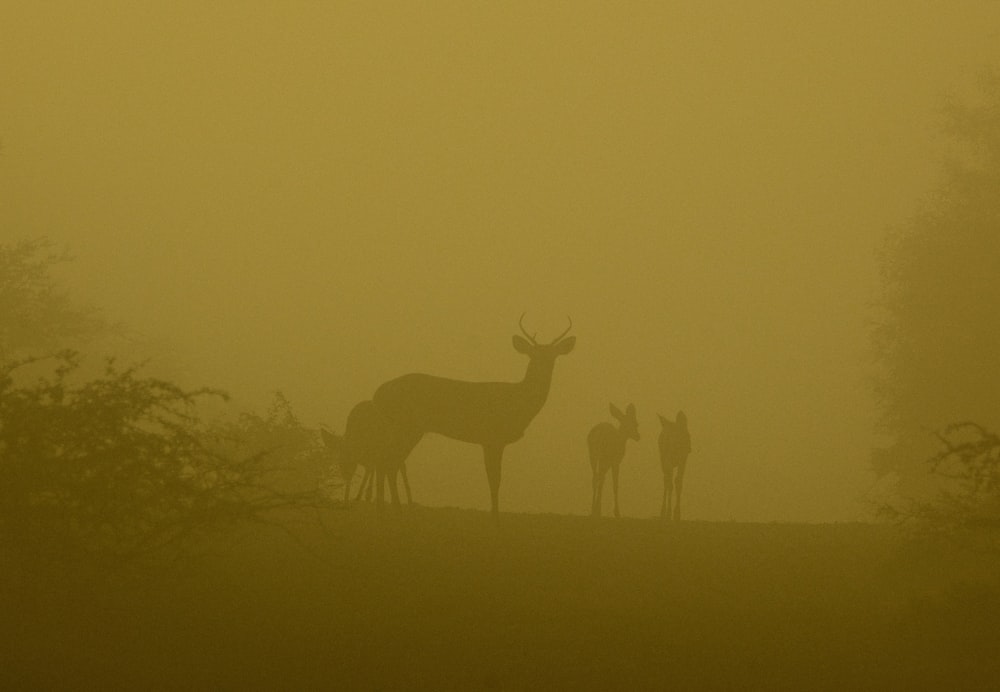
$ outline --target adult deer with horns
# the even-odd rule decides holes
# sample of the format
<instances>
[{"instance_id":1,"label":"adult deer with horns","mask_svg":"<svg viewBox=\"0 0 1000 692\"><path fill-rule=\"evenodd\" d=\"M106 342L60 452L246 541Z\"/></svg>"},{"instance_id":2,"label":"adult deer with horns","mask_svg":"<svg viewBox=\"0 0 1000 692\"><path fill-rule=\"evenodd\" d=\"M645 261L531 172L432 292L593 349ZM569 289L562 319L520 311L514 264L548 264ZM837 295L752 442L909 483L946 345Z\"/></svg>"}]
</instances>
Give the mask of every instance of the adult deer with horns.
<instances>
[{"instance_id":1,"label":"adult deer with horns","mask_svg":"<svg viewBox=\"0 0 1000 692\"><path fill-rule=\"evenodd\" d=\"M520 439L547 399L556 357L572 352L577 338L567 335L572 327L572 320L564 332L549 343L540 343L523 326L523 313L518 322L522 335L514 335L512 339L514 350L530 358L523 379L517 382L469 382L422 374L407 374L380 385L371 400L392 424L399 438L413 443L395 463L402 463L424 433L435 433L457 440L481 445L490 489L492 515L497 519L502 456L506 446ZM383 482L380 474L377 480L378 500L381 505ZM379 468L376 474L393 473L394 468Z\"/></svg>"}]
</instances>

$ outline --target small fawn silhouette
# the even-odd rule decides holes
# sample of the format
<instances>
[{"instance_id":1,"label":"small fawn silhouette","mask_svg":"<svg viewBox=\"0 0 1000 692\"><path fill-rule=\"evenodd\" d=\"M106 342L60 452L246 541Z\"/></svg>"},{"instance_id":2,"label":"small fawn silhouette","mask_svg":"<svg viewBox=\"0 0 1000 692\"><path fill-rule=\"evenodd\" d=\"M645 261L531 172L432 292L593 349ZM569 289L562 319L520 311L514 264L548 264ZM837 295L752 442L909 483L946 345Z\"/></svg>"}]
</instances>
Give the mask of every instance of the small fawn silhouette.
<instances>
[{"instance_id":1,"label":"small fawn silhouette","mask_svg":"<svg viewBox=\"0 0 1000 692\"><path fill-rule=\"evenodd\" d=\"M661 507L661 518L680 521L680 501L687 458L691 451L691 443L686 414L680 410L676 416L676 421L671 421L658 413L662 426L659 438L659 450L664 480L663 499Z\"/></svg>"},{"instance_id":2,"label":"small fawn silhouette","mask_svg":"<svg viewBox=\"0 0 1000 692\"><path fill-rule=\"evenodd\" d=\"M601 516L601 500L603 483L608 469L611 468L614 493L614 517L620 517L618 498L618 483L619 467L624 456L626 440L631 439L638 441L640 438L638 430L635 406L629 403L624 414L612 403L610 407L611 414L620 422L617 428L611 423L603 422L593 427L587 437L590 460L593 473L592 500L591 515Z\"/></svg>"}]
</instances>

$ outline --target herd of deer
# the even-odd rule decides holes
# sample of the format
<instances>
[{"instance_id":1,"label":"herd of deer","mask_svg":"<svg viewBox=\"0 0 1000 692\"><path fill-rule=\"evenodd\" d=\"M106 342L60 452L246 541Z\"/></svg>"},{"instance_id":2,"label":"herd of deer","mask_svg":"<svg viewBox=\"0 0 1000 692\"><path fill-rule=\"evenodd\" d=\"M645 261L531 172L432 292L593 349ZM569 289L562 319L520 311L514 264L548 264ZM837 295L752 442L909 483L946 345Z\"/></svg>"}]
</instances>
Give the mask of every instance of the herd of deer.
<instances>
[{"instance_id":1,"label":"herd of deer","mask_svg":"<svg viewBox=\"0 0 1000 692\"><path fill-rule=\"evenodd\" d=\"M364 492L370 500L374 483L378 507L383 506L383 488L387 480L394 506L400 504L396 478L402 475L408 503L412 500L404 461L426 433L437 433L450 438L481 445L490 489L492 515L497 518L502 455L506 446L520 439L547 399L556 357L572 352L577 338L567 335L573 324L549 343L540 343L523 328L523 313L518 324L523 335L513 335L513 348L530 359L523 379L518 382L469 382L421 374L407 374L380 385L371 400L362 401L350 411L343 436L322 429L324 441L334 454L345 482L345 502L349 500L351 481L359 465L366 469L356 500ZM613 403L610 411L619 424L600 423L591 430L587 439L593 476L592 515L601 514L601 492L608 469L612 471L615 517L620 516L618 505L618 473L628 439L639 440L636 410L631 403L623 414ZM685 414L679 411L675 422L662 417L659 446L664 482L661 517L680 520L680 497L690 442Z\"/></svg>"}]
</instances>

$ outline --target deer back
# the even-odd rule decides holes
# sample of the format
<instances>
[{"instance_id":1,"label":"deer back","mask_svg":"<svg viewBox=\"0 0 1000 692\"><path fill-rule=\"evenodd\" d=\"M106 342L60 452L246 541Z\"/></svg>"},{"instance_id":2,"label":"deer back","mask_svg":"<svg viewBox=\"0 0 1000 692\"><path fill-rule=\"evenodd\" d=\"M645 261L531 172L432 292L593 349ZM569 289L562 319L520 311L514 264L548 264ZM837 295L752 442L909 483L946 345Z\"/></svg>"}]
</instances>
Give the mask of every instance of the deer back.
<instances>
[{"instance_id":1,"label":"deer back","mask_svg":"<svg viewBox=\"0 0 1000 692\"><path fill-rule=\"evenodd\" d=\"M507 444L520 438L545 401L545 392L537 392L523 383L493 382L470 382L421 374L409 374L387 382L376 391L373 400L387 418L406 429L422 433L433 432L458 440L482 444Z\"/></svg>"},{"instance_id":2,"label":"deer back","mask_svg":"<svg viewBox=\"0 0 1000 692\"><path fill-rule=\"evenodd\" d=\"M612 423L603 422L594 426L588 435L587 441L592 467L600 463L607 464L619 464L624 455L626 439Z\"/></svg>"}]
</instances>

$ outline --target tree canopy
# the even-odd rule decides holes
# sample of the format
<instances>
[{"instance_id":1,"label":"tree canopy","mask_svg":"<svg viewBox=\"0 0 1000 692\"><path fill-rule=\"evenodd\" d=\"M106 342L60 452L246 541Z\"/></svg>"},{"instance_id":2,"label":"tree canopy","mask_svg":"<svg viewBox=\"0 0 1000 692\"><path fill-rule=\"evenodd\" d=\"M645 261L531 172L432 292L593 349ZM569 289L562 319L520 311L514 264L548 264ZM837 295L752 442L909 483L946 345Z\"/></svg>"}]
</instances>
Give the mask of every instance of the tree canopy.
<instances>
[{"instance_id":1,"label":"tree canopy","mask_svg":"<svg viewBox=\"0 0 1000 692\"><path fill-rule=\"evenodd\" d=\"M70 258L64 253L56 253L47 239L24 239L7 245L0 242L0 360L51 349L62 349L95 335L108 331L111 327L96 308L78 304L58 287L52 275L52 267Z\"/></svg>"},{"instance_id":2,"label":"tree canopy","mask_svg":"<svg viewBox=\"0 0 1000 692\"><path fill-rule=\"evenodd\" d=\"M893 443L877 451L874 460L878 473L896 472L906 493L934 492L939 479L933 475L941 443L958 444L952 437L959 428L980 430L984 439L990 439L987 430L1000 428L1000 348L1000 313L996 310L1000 291L1000 75L991 71L982 76L978 98L971 101L948 100L943 110L943 128L954 148L939 186L916 213L893 230L881 253L883 281L882 318L873 335L879 370L876 389L882 413L881 424ZM955 424L972 421L972 427Z\"/></svg>"},{"instance_id":3,"label":"tree canopy","mask_svg":"<svg viewBox=\"0 0 1000 692\"><path fill-rule=\"evenodd\" d=\"M205 422L197 404L207 398L227 398L223 392L206 388L187 390L169 381L142 375L140 366L122 367L111 357L97 376L85 374L80 353L64 346L109 328L95 309L77 305L57 287L49 270L61 259L45 241L26 241L0 246L0 434L0 543L28 557L64 559L76 556L121 562L185 549L193 538L238 522L274 520L274 513L297 508L312 508L325 501L319 489L329 462L317 432L304 427L280 392L264 416L245 411L233 421Z\"/></svg>"}]
</instances>

